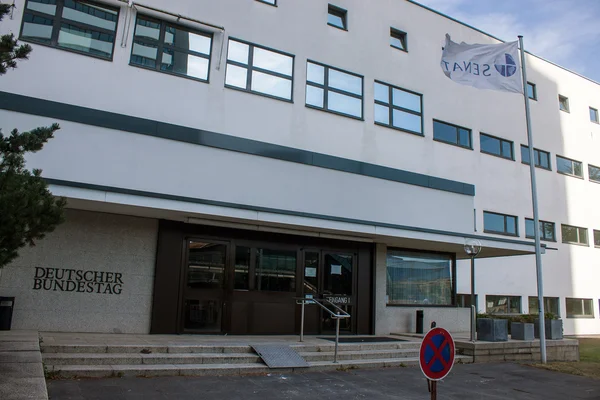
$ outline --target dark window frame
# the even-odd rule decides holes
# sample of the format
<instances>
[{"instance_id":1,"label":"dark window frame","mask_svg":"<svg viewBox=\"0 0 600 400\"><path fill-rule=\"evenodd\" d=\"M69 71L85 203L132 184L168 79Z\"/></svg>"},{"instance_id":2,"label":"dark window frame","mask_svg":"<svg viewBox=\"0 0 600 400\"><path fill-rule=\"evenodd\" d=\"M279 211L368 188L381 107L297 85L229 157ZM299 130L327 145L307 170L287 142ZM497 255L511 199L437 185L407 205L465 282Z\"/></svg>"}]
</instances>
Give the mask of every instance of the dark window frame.
<instances>
[{"instance_id":1,"label":"dark window frame","mask_svg":"<svg viewBox=\"0 0 600 400\"><path fill-rule=\"evenodd\" d=\"M503 159L515 161L514 142L512 141L495 136L486 133L480 132L480 152L486 154L498 157ZM486 136L493 139L498 140L499 140L500 144L500 154L497 154L483 150L481 146L481 136ZM511 148L511 157L506 157L502 155L502 144L505 143L509 143Z\"/></svg>"},{"instance_id":2,"label":"dark window frame","mask_svg":"<svg viewBox=\"0 0 600 400\"><path fill-rule=\"evenodd\" d=\"M536 168L538 168L550 171L552 171L551 157L551 153L534 147L534 159L535 157L534 164ZM547 155L548 161L548 168L545 167L541 165L542 164L537 162L542 159L541 158L540 153L545 153L543 154ZM529 163L525 162L522 155L524 147L528 151L529 146L521 144L521 163L525 165L529 165Z\"/></svg>"},{"instance_id":3,"label":"dark window frame","mask_svg":"<svg viewBox=\"0 0 600 400\"><path fill-rule=\"evenodd\" d=\"M484 215L484 233L487 233L508 236L515 237L519 237L519 231L518 216L490 211L483 211ZM487 229L485 226L485 214L492 214L504 217L504 231L498 231ZM515 220L515 229L516 233L514 234L508 232L507 229L508 224L507 223L507 217L514 218Z\"/></svg>"},{"instance_id":4,"label":"dark window frame","mask_svg":"<svg viewBox=\"0 0 600 400\"><path fill-rule=\"evenodd\" d=\"M390 38L395 38L399 40L402 44L403 48L396 46L391 43L390 42L390 47L408 53L408 47L407 32L391 27L390 28Z\"/></svg>"},{"instance_id":5,"label":"dark window frame","mask_svg":"<svg viewBox=\"0 0 600 400\"><path fill-rule=\"evenodd\" d=\"M381 85L388 86L389 99L389 103L385 103L374 98L374 103L389 108L389 124L382 123L374 120L374 124L381 126L424 137L423 99L423 94L396 86L390 84L379 80L373 82ZM394 109L411 114L419 116L421 119L421 132L417 132L399 127L393 125L393 111ZM393 104L393 89L394 89L409 93L420 97L420 107L421 111L420 113Z\"/></svg>"},{"instance_id":6,"label":"dark window frame","mask_svg":"<svg viewBox=\"0 0 600 400\"><path fill-rule=\"evenodd\" d=\"M527 91L528 98L532 100L537 101L538 99L537 93L537 89L536 84L533 83L528 81L527 84L527 90L530 86L532 89L532 91L533 97L529 96L529 91Z\"/></svg>"},{"instance_id":7,"label":"dark window frame","mask_svg":"<svg viewBox=\"0 0 600 400\"><path fill-rule=\"evenodd\" d=\"M225 72L225 80L224 87L235 90L265 97L272 99L290 103L294 103L294 86L295 64L295 55L268 47L233 37L228 38L227 46L229 47L229 41L232 40L249 46L248 53L248 64L246 64L228 59L229 55L228 50L225 58L226 69L229 64L238 67L243 68L247 70L246 83L246 89L235 86L226 84L227 74L227 69ZM252 89L252 72L254 71L291 81L290 94L290 99L288 99L253 90ZM253 56L255 47L268 51L280 54L292 58L292 67L291 69L292 75L290 76L273 71L253 66Z\"/></svg>"},{"instance_id":8,"label":"dark window frame","mask_svg":"<svg viewBox=\"0 0 600 400\"><path fill-rule=\"evenodd\" d=\"M583 162L569 158L563 156L557 155L556 154L557 173L568 176L580 179L584 179L584 177ZM558 166L559 164L558 160L559 158L565 160L575 163L579 163L581 166L581 171L582 175L581 176L579 175L567 173L559 170ZM573 171L576 171L575 170L574 163L573 165Z\"/></svg>"},{"instance_id":9,"label":"dark window frame","mask_svg":"<svg viewBox=\"0 0 600 400\"><path fill-rule=\"evenodd\" d=\"M593 229L593 237L594 247L596 248L600 248L600 230ZM598 240L596 240L596 236L598 236ZM598 242L598 244L595 243Z\"/></svg>"},{"instance_id":10,"label":"dark window frame","mask_svg":"<svg viewBox=\"0 0 600 400\"><path fill-rule=\"evenodd\" d=\"M564 244L578 245L581 246L589 247L589 235L588 228L582 227L566 224L561 224L561 242ZM580 238L580 231L581 229L585 230L586 234L586 241L587 242L583 243L580 241L575 242L565 241L563 231L563 227L577 228L577 235L579 240Z\"/></svg>"},{"instance_id":11,"label":"dark window frame","mask_svg":"<svg viewBox=\"0 0 600 400\"><path fill-rule=\"evenodd\" d=\"M566 309L566 318L587 318L591 319L595 318L594 309L594 302L592 298L572 298L568 297L565 299ZM580 301L581 301L582 305L582 309L585 310L584 301L589 301L590 303L590 308L592 313L591 315L581 314L569 314L568 309L569 309L568 304L567 304L569 300Z\"/></svg>"},{"instance_id":12,"label":"dark window frame","mask_svg":"<svg viewBox=\"0 0 600 400\"><path fill-rule=\"evenodd\" d=\"M546 241L552 242L556 242L556 224L553 222L539 220L539 222L542 226L541 233L542 231L542 235L540 235L540 239ZM545 233L546 233L545 226L547 225L552 225L553 237L554 238L548 238ZM526 238L530 238L533 239L536 237L533 235L528 235L527 232L527 221L532 221L530 222L534 223L534 220L531 218L525 218L525 222L526 226L525 233Z\"/></svg>"},{"instance_id":13,"label":"dark window frame","mask_svg":"<svg viewBox=\"0 0 600 400\"><path fill-rule=\"evenodd\" d=\"M598 109L594 108L590 106L589 108L590 114L590 120L591 122L596 124L600 124L600 122L599 118L600 118ZM596 118L594 121L591 117L591 112L594 111Z\"/></svg>"},{"instance_id":14,"label":"dark window frame","mask_svg":"<svg viewBox=\"0 0 600 400\"><path fill-rule=\"evenodd\" d=\"M570 112L569 98L565 96L559 94L558 96L559 104L559 110L567 113L571 113ZM566 107L563 109L562 105L564 101L565 105L566 103Z\"/></svg>"},{"instance_id":15,"label":"dark window frame","mask_svg":"<svg viewBox=\"0 0 600 400\"><path fill-rule=\"evenodd\" d=\"M348 14L347 10L340 7L332 4L328 4L328 17L330 14L341 18L343 27L333 24L328 21L327 24L328 25L344 31L348 31Z\"/></svg>"},{"instance_id":16,"label":"dark window frame","mask_svg":"<svg viewBox=\"0 0 600 400\"><path fill-rule=\"evenodd\" d=\"M440 120L436 119L433 119L433 140L442 143L451 145L465 149L473 150L473 140L472 129ZM435 122L442 124L450 126L456 128L456 134L457 142L451 142L437 138L435 136ZM460 135L459 130L461 129L465 130L469 132L469 138L470 146L464 146L460 144Z\"/></svg>"},{"instance_id":17,"label":"dark window frame","mask_svg":"<svg viewBox=\"0 0 600 400\"><path fill-rule=\"evenodd\" d=\"M549 311L548 303L552 300L556 300L557 304L557 312L555 315L560 318L561 314L560 299L560 297L543 296L544 306L544 312L546 313L551 312L553 311ZM532 310L531 304L531 300L534 299L535 302L538 302L538 296L528 296L529 315L536 314L538 314L538 307L533 307L536 309Z\"/></svg>"},{"instance_id":18,"label":"dark window frame","mask_svg":"<svg viewBox=\"0 0 600 400\"><path fill-rule=\"evenodd\" d=\"M272 3L267 0L255 0L261 3L269 5L274 7L278 7L277 2L277 0L273 0L273 3Z\"/></svg>"},{"instance_id":19,"label":"dark window frame","mask_svg":"<svg viewBox=\"0 0 600 400\"><path fill-rule=\"evenodd\" d=\"M596 183L600 183L600 179L596 180L597 179L592 179L592 175L591 170L592 168L597 169L600 171L600 167L594 165L588 164L588 180L591 182Z\"/></svg>"},{"instance_id":20,"label":"dark window frame","mask_svg":"<svg viewBox=\"0 0 600 400\"><path fill-rule=\"evenodd\" d=\"M306 89L305 92L305 107L330 113L341 116L361 121L364 121L364 76L319 62L315 61L311 59L307 59L306 65L307 71L309 63L320 66L324 68L324 83L322 84L309 81L307 76L306 82L306 86L312 86L323 90L323 107L316 106L306 103ZM361 100L361 116L359 117L349 114L342 113L328 108L328 93L329 91ZM359 95L329 86L329 68L339 72L357 77L361 79L361 95Z\"/></svg>"},{"instance_id":21,"label":"dark window frame","mask_svg":"<svg viewBox=\"0 0 600 400\"><path fill-rule=\"evenodd\" d=\"M131 40L131 47L129 63L130 66L182 78L204 83L210 83L210 73L211 67L212 49L214 42L214 36L211 32L206 32L195 29L179 24L164 20L141 13L137 13L134 25L133 36ZM208 59L208 71L206 79L198 78L191 76L168 71L161 70L163 49L168 49L184 53L203 58ZM164 43L167 26L171 26L184 31L211 38L210 53L208 55L199 52L188 50ZM157 52L156 67L150 67L138 64L132 62L134 45L136 41L154 46L156 44ZM159 33L159 37L156 43L151 40L140 38L136 39L135 34L139 17L160 24Z\"/></svg>"},{"instance_id":22,"label":"dark window frame","mask_svg":"<svg viewBox=\"0 0 600 400\"><path fill-rule=\"evenodd\" d=\"M112 62L114 57L115 44L117 40L117 34L119 27L120 7L116 7L102 3L89 0L72 0L77 3L95 5L117 12L114 32L109 30L79 22L66 19L63 19L64 0L56 0L56 12L54 16L26 8L29 0L24 3L22 19L19 31L19 40L25 42L52 48L73 53L87 56L106 61ZM89 29L114 36L111 52L111 56L108 58L78 50L59 46L58 43L58 38L60 31L60 26L64 22L82 29ZM26 13L53 21L50 43L34 39L23 37L23 29L25 21L24 17Z\"/></svg>"},{"instance_id":23,"label":"dark window frame","mask_svg":"<svg viewBox=\"0 0 600 400\"><path fill-rule=\"evenodd\" d=\"M486 305L485 310L486 313L494 315L517 315L522 314L523 310L523 305L522 296L516 295L497 295L493 294L495 295L486 295L485 298ZM494 313L488 312L488 307L487 303L488 301L488 297L506 298L506 304L508 309L510 306L510 302L511 298L518 298L519 300L519 310L517 313L505 312L504 313L496 312Z\"/></svg>"}]
</instances>

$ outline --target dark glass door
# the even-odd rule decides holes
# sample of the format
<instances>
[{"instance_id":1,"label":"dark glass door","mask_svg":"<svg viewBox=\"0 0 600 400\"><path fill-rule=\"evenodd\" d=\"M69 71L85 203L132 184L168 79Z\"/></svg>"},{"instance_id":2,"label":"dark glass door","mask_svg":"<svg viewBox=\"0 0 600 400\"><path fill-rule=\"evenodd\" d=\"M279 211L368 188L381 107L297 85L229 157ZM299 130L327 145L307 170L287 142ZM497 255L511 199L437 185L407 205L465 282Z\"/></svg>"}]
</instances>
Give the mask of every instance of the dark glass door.
<instances>
[{"instance_id":1,"label":"dark glass door","mask_svg":"<svg viewBox=\"0 0 600 400\"><path fill-rule=\"evenodd\" d=\"M224 302L226 278L226 271L228 248L228 244L209 241L192 239L187 241L186 273L184 279L183 330L188 331L207 333L220 333L224 328Z\"/></svg>"},{"instance_id":2,"label":"dark glass door","mask_svg":"<svg viewBox=\"0 0 600 400\"><path fill-rule=\"evenodd\" d=\"M355 298L354 294L355 278L355 256L349 253L323 252L322 261L322 274L321 297L329 300L337 306L352 315ZM322 332L329 333L335 331L336 321L330 317L329 313L323 312L322 319ZM353 332L353 317L340 320L340 331Z\"/></svg>"}]
</instances>

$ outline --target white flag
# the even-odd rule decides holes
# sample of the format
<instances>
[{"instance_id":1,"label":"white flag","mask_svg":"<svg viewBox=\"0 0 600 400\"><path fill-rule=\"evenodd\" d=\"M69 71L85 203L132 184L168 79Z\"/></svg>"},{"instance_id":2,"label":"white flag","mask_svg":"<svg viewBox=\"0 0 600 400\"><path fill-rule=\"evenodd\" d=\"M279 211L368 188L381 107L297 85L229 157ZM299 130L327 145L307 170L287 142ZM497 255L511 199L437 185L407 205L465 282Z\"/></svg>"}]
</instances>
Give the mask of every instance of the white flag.
<instances>
[{"instance_id":1,"label":"white flag","mask_svg":"<svg viewBox=\"0 0 600 400\"><path fill-rule=\"evenodd\" d=\"M455 82L481 89L489 89L519 93L523 93L523 87L521 75L517 41L509 43L492 45L457 43L453 42L447 33L446 38L446 44L443 50L441 62L442 69L446 76Z\"/></svg>"}]
</instances>

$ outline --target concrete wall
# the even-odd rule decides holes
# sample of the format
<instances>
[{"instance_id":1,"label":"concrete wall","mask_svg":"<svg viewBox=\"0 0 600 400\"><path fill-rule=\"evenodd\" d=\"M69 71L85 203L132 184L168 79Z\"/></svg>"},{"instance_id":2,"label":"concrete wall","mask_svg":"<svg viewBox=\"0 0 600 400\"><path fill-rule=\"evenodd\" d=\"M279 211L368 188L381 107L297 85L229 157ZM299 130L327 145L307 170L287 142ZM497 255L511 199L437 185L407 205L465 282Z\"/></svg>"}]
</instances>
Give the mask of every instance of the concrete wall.
<instances>
[{"instance_id":1,"label":"concrete wall","mask_svg":"<svg viewBox=\"0 0 600 400\"><path fill-rule=\"evenodd\" d=\"M34 246L22 249L19 258L1 270L0 285L0 296L16 296L12 329L28 329L44 331L142 333L149 333L158 224L156 220L72 210L67 210L67 221ZM62 269L71 269L71 284L59 282L63 286L54 286L56 274L56 268L62 280L68 280ZM78 271L81 271L82 281L78 277ZM45 278L36 282L36 276Z\"/></svg>"},{"instance_id":2,"label":"concrete wall","mask_svg":"<svg viewBox=\"0 0 600 400\"><path fill-rule=\"evenodd\" d=\"M387 246L379 243L376 247L376 258L375 265L376 273L375 324L375 333L379 335L388 335L392 333L412 333L416 332L416 310L424 310L424 331L428 330L433 320L438 327L442 327L452 332L464 332L469 331L470 322L470 311L466 308L438 307L388 306L386 302L386 260Z\"/></svg>"}]
</instances>

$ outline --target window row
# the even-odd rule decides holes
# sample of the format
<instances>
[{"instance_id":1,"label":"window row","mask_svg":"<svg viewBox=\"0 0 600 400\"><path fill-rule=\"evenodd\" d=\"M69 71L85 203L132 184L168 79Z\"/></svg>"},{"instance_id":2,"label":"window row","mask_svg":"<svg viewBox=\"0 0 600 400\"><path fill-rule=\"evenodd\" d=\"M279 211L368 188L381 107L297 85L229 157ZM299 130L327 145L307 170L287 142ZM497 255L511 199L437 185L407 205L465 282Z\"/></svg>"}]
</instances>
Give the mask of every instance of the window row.
<instances>
[{"instance_id":1,"label":"window row","mask_svg":"<svg viewBox=\"0 0 600 400\"><path fill-rule=\"evenodd\" d=\"M518 217L516 216L498 213L494 212L484 211L484 232L488 233L515 236L519 236L518 227ZM561 229L562 243L571 244L589 245L588 236L588 229L586 228L562 224ZM556 242L555 223L540 220L538 228L541 240ZM535 224L533 219L525 218L526 238L535 238ZM593 237L594 247L600 248L600 230L593 230Z\"/></svg>"},{"instance_id":2,"label":"window row","mask_svg":"<svg viewBox=\"0 0 600 400\"><path fill-rule=\"evenodd\" d=\"M569 99L565 96L558 94L558 100L559 110L565 112L570 113ZM537 88L535 84L527 81L527 94L530 99L538 101ZM590 121L593 123L600 124L598 109L590 106L589 109L589 113Z\"/></svg>"},{"instance_id":3,"label":"window row","mask_svg":"<svg viewBox=\"0 0 600 400\"><path fill-rule=\"evenodd\" d=\"M485 295L485 312L489 314L522 314L522 300L521 296L500 295ZM566 318L594 318L593 298L565 298L566 312ZM550 313L558 317L562 316L560 305L560 298L556 297L544 297L544 309L545 313ZM534 315L538 314L539 301L537 296L528 296L528 313ZM470 294L457 294L457 305L460 307L470 307L471 303L471 299ZM477 294L475 297L475 304L477 304Z\"/></svg>"}]
</instances>

